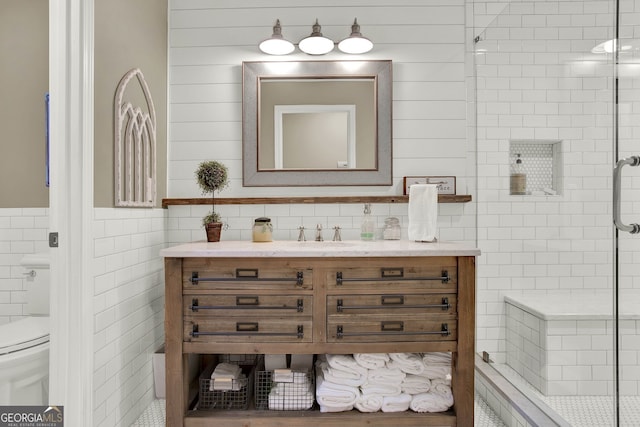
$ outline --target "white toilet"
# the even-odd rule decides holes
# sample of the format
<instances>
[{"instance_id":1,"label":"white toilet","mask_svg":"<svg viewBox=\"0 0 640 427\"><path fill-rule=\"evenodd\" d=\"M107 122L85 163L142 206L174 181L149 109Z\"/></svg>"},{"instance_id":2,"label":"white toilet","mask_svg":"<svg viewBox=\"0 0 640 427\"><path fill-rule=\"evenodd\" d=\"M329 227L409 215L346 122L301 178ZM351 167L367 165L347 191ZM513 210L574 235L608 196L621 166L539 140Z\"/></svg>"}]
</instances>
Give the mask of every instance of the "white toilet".
<instances>
[{"instance_id":1,"label":"white toilet","mask_svg":"<svg viewBox=\"0 0 640 427\"><path fill-rule=\"evenodd\" d=\"M49 283L49 270L50 262L48 253L26 255L21 261L22 266L26 269L27 281L27 306L28 316L17 321L6 324L0 325L0 406L11 405L48 405L49 365Z\"/></svg>"}]
</instances>

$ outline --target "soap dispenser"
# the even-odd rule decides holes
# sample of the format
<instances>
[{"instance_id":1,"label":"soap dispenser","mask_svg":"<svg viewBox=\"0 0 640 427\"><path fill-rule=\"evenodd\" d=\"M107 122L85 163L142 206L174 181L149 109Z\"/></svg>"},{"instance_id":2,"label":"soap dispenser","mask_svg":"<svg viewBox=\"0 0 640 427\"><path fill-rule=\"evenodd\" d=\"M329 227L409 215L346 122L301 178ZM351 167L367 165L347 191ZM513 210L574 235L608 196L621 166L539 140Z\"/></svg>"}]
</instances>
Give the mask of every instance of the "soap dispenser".
<instances>
[{"instance_id":1,"label":"soap dispenser","mask_svg":"<svg viewBox=\"0 0 640 427\"><path fill-rule=\"evenodd\" d=\"M375 225L373 217L371 215L371 206L369 202L364 205L364 214L361 226L361 240L366 241L373 241L375 233Z\"/></svg>"},{"instance_id":2,"label":"soap dispenser","mask_svg":"<svg viewBox=\"0 0 640 427\"><path fill-rule=\"evenodd\" d=\"M521 154L517 154L517 158L512 168L510 179L510 193L513 195L526 195L526 175L524 171L524 168L521 157Z\"/></svg>"}]
</instances>

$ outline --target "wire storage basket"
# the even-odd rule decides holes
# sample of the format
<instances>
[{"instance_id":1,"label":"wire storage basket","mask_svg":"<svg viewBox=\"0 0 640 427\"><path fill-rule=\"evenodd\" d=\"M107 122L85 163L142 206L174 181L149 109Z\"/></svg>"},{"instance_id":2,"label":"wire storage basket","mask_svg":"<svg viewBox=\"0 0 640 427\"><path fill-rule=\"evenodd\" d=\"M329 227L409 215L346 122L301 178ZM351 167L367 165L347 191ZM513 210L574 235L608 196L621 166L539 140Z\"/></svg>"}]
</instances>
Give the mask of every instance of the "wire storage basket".
<instances>
[{"instance_id":1,"label":"wire storage basket","mask_svg":"<svg viewBox=\"0 0 640 427\"><path fill-rule=\"evenodd\" d=\"M218 364L209 364L205 370L201 373L199 380L199 389L200 393L199 398L198 409L203 410L223 410L248 409L248 405L253 396L254 377L257 365L261 359L259 355L220 355ZM216 367L222 363L236 365L240 367L242 373L235 378L212 379L212 375Z\"/></svg>"},{"instance_id":2,"label":"wire storage basket","mask_svg":"<svg viewBox=\"0 0 640 427\"><path fill-rule=\"evenodd\" d=\"M307 410L313 407L315 400L315 378L313 370L307 371L296 371L288 369L278 369L269 371L257 371L255 377L255 407L259 410L275 410L282 411Z\"/></svg>"}]
</instances>

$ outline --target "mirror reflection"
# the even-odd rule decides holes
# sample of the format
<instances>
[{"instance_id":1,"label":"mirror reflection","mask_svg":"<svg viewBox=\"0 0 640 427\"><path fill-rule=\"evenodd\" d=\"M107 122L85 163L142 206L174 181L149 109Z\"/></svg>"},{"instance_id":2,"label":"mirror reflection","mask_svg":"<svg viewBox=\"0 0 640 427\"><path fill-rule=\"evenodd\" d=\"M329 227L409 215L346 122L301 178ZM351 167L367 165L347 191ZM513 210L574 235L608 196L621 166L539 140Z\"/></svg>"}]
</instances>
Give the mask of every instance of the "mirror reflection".
<instances>
[{"instance_id":1,"label":"mirror reflection","mask_svg":"<svg viewBox=\"0 0 640 427\"><path fill-rule=\"evenodd\" d=\"M375 82L373 78L357 79L284 79L262 78L260 82L258 165L259 170L278 169L376 169L376 145Z\"/></svg>"},{"instance_id":2,"label":"mirror reflection","mask_svg":"<svg viewBox=\"0 0 640 427\"><path fill-rule=\"evenodd\" d=\"M326 186L349 185L392 185L391 124L392 81L391 74L391 61L313 61L243 62L243 186Z\"/></svg>"}]
</instances>

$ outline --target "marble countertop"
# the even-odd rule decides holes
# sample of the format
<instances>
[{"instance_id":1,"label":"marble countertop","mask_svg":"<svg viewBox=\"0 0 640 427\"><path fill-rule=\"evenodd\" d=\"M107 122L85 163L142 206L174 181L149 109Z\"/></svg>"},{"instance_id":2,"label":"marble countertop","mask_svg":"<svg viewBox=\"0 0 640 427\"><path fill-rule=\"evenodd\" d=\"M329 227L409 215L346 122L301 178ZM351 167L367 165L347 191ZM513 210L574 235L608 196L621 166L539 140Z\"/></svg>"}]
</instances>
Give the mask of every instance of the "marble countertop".
<instances>
[{"instance_id":1,"label":"marble countertop","mask_svg":"<svg viewBox=\"0 0 640 427\"><path fill-rule=\"evenodd\" d=\"M424 243L402 240L355 241L327 241L322 242L310 241L303 242L293 241L280 241L255 243L248 241L192 242L166 248L159 251L162 257L266 257L368 257L383 256L387 257L404 256L480 256L480 250L470 245L451 242Z\"/></svg>"}]
</instances>

